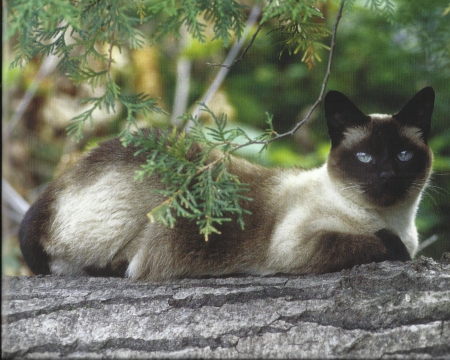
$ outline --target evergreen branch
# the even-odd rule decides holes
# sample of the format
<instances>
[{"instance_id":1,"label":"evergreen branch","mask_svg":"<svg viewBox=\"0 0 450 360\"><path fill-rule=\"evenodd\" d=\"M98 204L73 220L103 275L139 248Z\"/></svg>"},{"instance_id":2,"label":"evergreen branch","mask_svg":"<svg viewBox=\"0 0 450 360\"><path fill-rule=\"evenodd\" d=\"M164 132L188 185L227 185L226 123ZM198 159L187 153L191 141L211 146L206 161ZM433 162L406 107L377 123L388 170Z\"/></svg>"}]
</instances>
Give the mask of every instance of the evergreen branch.
<instances>
[{"instance_id":1,"label":"evergreen branch","mask_svg":"<svg viewBox=\"0 0 450 360\"><path fill-rule=\"evenodd\" d=\"M284 45L283 49L279 52L280 57L286 49L290 54L302 51L303 53L302 61L306 63L310 70L315 64L315 60L320 60L318 53L319 49L326 48L321 42L323 38L329 36L329 30L324 26L322 13L315 7L315 1L307 0L299 2L292 0L286 0L281 5L272 1L268 4L262 21L267 21L270 19L277 19L279 26L273 31L281 34L287 39L283 41Z\"/></svg>"},{"instance_id":2,"label":"evergreen branch","mask_svg":"<svg viewBox=\"0 0 450 360\"><path fill-rule=\"evenodd\" d=\"M101 105L103 101L103 96L101 97L84 99L81 103L87 103L89 102L94 104L88 109L75 117L71 119L71 123L66 129L69 135L73 135L77 141L83 139L83 128L85 124L88 120L93 124L93 119L92 114L97 108L101 108Z\"/></svg>"},{"instance_id":3,"label":"evergreen branch","mask_svg":"<svg viewBox=\"0 0 450 360\"><path fill-rule=\"evenodd\" d=\"M104 107L108 113L116 111L116 102L125 98L120 97L121 88L111 77L111 67L114 60L112 52L114 47L120 48L128 42L131 49L143 46L143 34L133 27L141 20L144 13L143 7L136 5L135 0L130 4L122 4L116 1L91 1L81 0L76 2L51 0L43 0L38 3L18 0L9 0L8 9L11 24L9 35L19 32L19 42L17 54L11 66L16 66L37 56L41 58L54 55L59 57L58 69L67 76L77 85L83 82L89 84L92 89L101 85L105 85L104 94L100 97L88 99L84 102L92 103L92 107L73 119L68 129L70 134L74 134L78 141L82 136L82 128L87 120L92 120L93 110ZM147 101L144 106L133 106L133 111L145 111L155 106ZM97 49L99 43L104 44L108 43L107 54L101 54ZM104 69L98 71L92 70L92 60L104 65ZM138 9L136 17L126 14L130 6ZM134 115L129 114L127 119L134 119ZM79 55L71 54L75 48ZM126 105L127 111L131 106L129 102ZM66 44L66 38L71 40L70 44ZM136 97L138 101L145 101Z\"/></svg>"},{"instance_id":4,"label":"evergreen branch","mask_svg":"<svg viewBox=\"0 0 450 360\"><path fill-rule=\"evenodd\" d=\"M213 21L214 39L221 39L226 48L231 38L230 31L234 32L240 40L244 29L244 12L245 6L234 0L186 0L182 2L182 7L177 7L178 3L172 0L160 0L151 2L148 9L151 17L154 18L160 16L162 19L154 36L154 41L160 40L163 36L171 34L178 36L180 28L184 25L194 38L202 42L206 42L206 37L205 33L206 25L198 20L201 16L207 21Z\"/></svg>"},{"instance_id":5,"label":"evergreen branch","mask_svg":"<svg viewBox=\"0 0 450 360\"><path fill-rule=\"evenodd\" d=\"M110 40L109 47L108 51L109 55L107 63L106 71L108 79L109 81L111 78L111 65L113 61L112 52L114 45L114 32L112 31L110 31Z\"/></svg>"},{"instance_id":6,"label":"evergreen branch","mask_svg":"<svg viewBox=\"0 0 450 360\"><path fill-rule=\"evenodd\" d=\"M245 143L236 146L229 151L230 154L246 146L257 144L264 145L265 149L270 143L285 137L293 135L302 125L308 121L314 111L323 100L329 77L330 77L336 41L338 27L346 0L341 0L333 27L329 54L327 68L318 98L308 111L304 118L294 126L294 128L287 132L278 135L273 129L272 118L266 113L268 126L270 127L263 134L254 140L251 140Z\"/></svg>"},{"instance_id":7,"label":"evergreen branch","mask_svg":"<svg viewBox=\"0 0 450 360\"><path fill-rule=\"evenodd\" d=\"M92 90L101 84L106 80L107 76L107 70L96 71L92 69L88 68L84 69L85 68L80 68L77 72L71 75L70 78L73 82L73 83L77 85L81 83L86 83L90 85Z\"/></svg>"},{"instance_id":8,"label":"evergreen branch","mask_svg":"<svg viewBox=\"0 0 450 360\"><path fill-rule=\"evenodd\" d=\"M75 42L68 46L64 40L70 27L40 26L39 16L32 17L33 24L27 28L31 40L23 40L21 56L26 59L36 55L60 54L61 58L59 68L65 69L75 82L86 82L93 87L105 83L104 94L86 99L82 103L91 104L89 108L74 118L68 130L78 138L82 137L82 130L85 122L92 119L94 110L104 108L108 113L116 111L116 102L122 103L127 111L127 126L122 135L123 144L136 146L136 154L146 152L146 162L136 174L137 179L156 175L163 188L152 191L162 198L162 203L149 212L150 219L173 227L178 216L195 221L207 242L211 234L220 233L220 225L235 218L240 226L244 227L244 216L250 212L240 206L241 201L252 201L243 194L248 190L248 185L240 183L238 177L228 172L227 165L231 160L230 155L238 149L251 144L263 144L265 148L270 142L294 133L301 124L289 133L278 135L273 128L271 117L267 116L268 130L253 141L242 129L226 129L226 115L216 116L205 105L221 85L230 67L242 59L250 48L266 20L277 17L281 25L291 36L287 43L305 52L305 62L310 63L317 57L317 50L322 45L317 40L324 35L323 28L311 22L311 18L318 17L321 13L311 6L313 0L280 2L283 14L273 1L269 3L269 17L261 21L249 44L237 59L246 38L256 22L261 10L258 4L254 6L243 31L243 6L232 0L187 0L183 2L184 8L177 8L178 2L171 0L151 3L148 13L150 17L164 13L170 20L158 30L163 34L178 28L184 24L194 37L204 41L204 26L198 19L199 15L214 22L215 38L221 39L225 46L231 37L229 31L234 31L238 37L216 77L188 122L193 125L190 136L174 131L162 135L151 128L148 134L138 129L137 134L130 134L130 124L136 125L135 114L162 110L157 108L155 100L146 95L123 95L120 87L111 76L112 51L115 46L120 50L123 45L140 47L139 32L132 26L147 13L138 7L135 19L126 13L127 6L120 6L116 1L80 1L77 24L71 31ZM307 120L321 100L330 74L337 27L345 0L342 0L333 34L327 73L318 100L303 122ZM205 128L212 140L207 138L196 118L201 106L214 118L216 128ZM92 70L89 64L92 59L99 60L104 67L100 72ZM98 42L108 46L107 54L102 54L95 48ZM202 149L194 151L194 156L189 152L197 139ZM241 146L235 142L237 137L245 137L247 142ZM80 49L80 55L70 57L70 51L75 48ZM287 2L292 11L288 12ZM56 0L42 0L49 2Z\"/></svg>"},{"instance_id":9,"label":"evergreen branch","mask_svg":"<svg viewBox=\"0 0 450 360\"><path fill-rule=\"evenodd\" d=\"M323 98L330 74L336 41L338 24L341 18L345 0L341 0L333 29L327 69L318 99L310 109L304 119L298 123L291 131L283 134L278 134L274 131L271 116L267 115L267 122L269 126L265 133L254 140L250 140L239 146L232 141L239 136L245 136L249 139L243 131L239 129L226 130L226 115L217 117L203 102L198 105L212 116L216 124L216 128L207 128L214 141L208 141L202 129L202 123L198 122L196 116L188 115L189 121L192 125L190 135L191 141L198 141L204 147L201 154L203 161L195 163L195 169L184 185L194 182L189 191L191 196L198 200L195 204L195 214L190 208L189 202L184 202L184 209L179 203L177 198L183 194L183 187L174 188L172 192L167 189L158 193L173 194L154 210L159 214L161 222L174 226L175 219L170 209L172 208L176 210L177 215L189 218L195 218L201 234L205 236L205 241L209 241L209 235L216 233L220 234L219 225L226 221L232 220L224 214L236 214L238 224L242 227L244 226L243 215L250 213L239 205L239 200L252 201L240 193L246 190L246 184L241 184L236 176L228 173L225 165L230 159L231 154L241 148L253 144L263 144L265 148L272 142L286 136L293 135L298 128L308 120ZM221 148L222 153L208 163L204 163L211 153L217 147ZM167 172L170 167L166 164L163 170ZM167 175L163 180L167 180L171 177ZM173 183L168 182L170 188ZM153 162L155 157L151 156Z\"/></svg>"},{"instance_id":10,"label":"evergreen branch","mask_svg":"<svg viewBox=\"0 0 450 360\"><path fill-rule=\"evenodd\" d=\"M141 132L126 138L126 144L137 147L136 154L146 153L147 161L136 174L136 179L141 180L146 177L155 176L164 187L151 191L165 199L148 213L149 219L174 227L177 216L196 221L200 232L207 242L211 234L220 232L220 225L231 220L231 216L235 216L240 226L244 226L243 216L250 213L240 206L240 201L252 201L242 194L249 189L246 184L241 184L237 176L228 173L226 164L231 160L229 154L231 149L235 147L234 139L242 134L242 130L226 130L226 115L217 116L206 107L205 111L209 112L214 118L217 128L206 128L214 139L209 141L203 132L203 123L196 122L192 132L188 135L184 132L178 132L175 128L170 132L162 132L151 128L145 133ZM201 142L201 150L195 150L195 156L190 155L192 146ZM214 151L220 146L221 153Z\"/></svg>"},{"instance_id":11,"label":"evergreen branch","mask_svg":"<svg viewBox=\"0 0 450 360\"><path fill-rule=\"evenodd\" d=\"M77 116L71 119L71 124L66 128L69 135L74 135L75 140L80 141L83 137L83 128L85 123L89 120L93 127L93 112L97 109L102 109L102 106L104 106L107 113L116 113L116 102L120 96L120 88L111 77L106 84L106 88L104 92L101 96L97 97L93 97L81 100L80 104L90 103L93 105L87 110L86 110Z\"/></svg>"},{"instance_id":12,"label":"evergreen branch","mask_svg":"<svg viewBox=\"0 0 450 360\"><path fill-rule=\"evenodd\" d=\"M328 59L327 69L322 84L320 91L319 96L315 102L308 111L305 117L295 125L293 129L289 131L282 134L277 134L273 130L273 128L271 128L270 132L273 136L269 138L264 140L255 140L238 146L231 151L232 152L239 150L241 148L249 145L260 144L267 146L271 143L285 137L294 135L297 130L305 123L308 121L314 111L319 105L323 100L325 93L326 88L331 74L331 67L333 63L333 59L336 43L337 31L344 7L346 0L341 0L334 24L331 38L330 51Z\"/></svg>"},{"instance_id":13,"label":"evergreen branch","mask_svg":"<svg viewBox=\"0 0 450 360\"><path fill-rule=\"evenodd\" d=\"M318 50L323 49L330 49L319 41L329 35L329 31L321 24L317 24L313 22L307 21L300 24L296 22L291 23L288 25L281 26L276 30L285 34L289 38L284 41L284 47L279 54L280 57L286 49L291 53L297 54L301 50L303 53L302 62L306 63L310 70L315 64L316 59L320 61L320 58L318 54Z\"/></svg>"},{"instance_id":14,"label":"evergreen branch","mask_svg":"<svg viewBox=\"0 0 450 360\"><path fill-rule=\"evenodd\" d=\"M170 209L178 196L182 194L183 190L180 189L161 203L161 204L153 208L147 215L147 216L153 224L156 220L164 222L163 224L172 228L175 224L175 219L171 216L166 216L170 214ZM169 209L169 213L168 212Z\"/></svg>"},{"instance_id":15,"label":"evergreen branch","mask_svg":"<svg viewBox=\"0 0 450 360\"><path fill-rule=\"evenodd\" d=\"M367 0L366 4L365 6L370 8L372 10L379 11L388 21L393 22L394 15L395 9L395 5L393 1L391 0Z\"/></svg>"},{"instance_id":16,"label":"evergreen branch","mask_svg":"<svg viewBox=\"0 0 450 360\"><path fill-rule=\"evenodd\" d=\"M214 63L206 63L206 65L213 67L215 66L220 67L224 67L228 69L228 70L243 59L246 54L255 41L256 37L262 28L263 24L261 23L258 27L257 29L250 40L249 44L247 45L239 57L233 61L230 65Z\"/></svg>"},{"instance_id":17,"label":"evergreen branch","mask_svg":"<svg viewBox=\"0 0 450 360\"><path fill-rule=\"evenodd\" d=\"M304 118L300 122L296 124L292 130L284 134L277 135L268 142L274 141L280 138L292 135L306 122L307 122L318 105L322 102L331 72L332 65L336 42L337 32L338 26L340 21L342 17L343 10L346 0L341 0L338 10L333 28L329 54L327 68L326 72L318 98L314 104L313 104Z\"/></svg>"}]
</instances>

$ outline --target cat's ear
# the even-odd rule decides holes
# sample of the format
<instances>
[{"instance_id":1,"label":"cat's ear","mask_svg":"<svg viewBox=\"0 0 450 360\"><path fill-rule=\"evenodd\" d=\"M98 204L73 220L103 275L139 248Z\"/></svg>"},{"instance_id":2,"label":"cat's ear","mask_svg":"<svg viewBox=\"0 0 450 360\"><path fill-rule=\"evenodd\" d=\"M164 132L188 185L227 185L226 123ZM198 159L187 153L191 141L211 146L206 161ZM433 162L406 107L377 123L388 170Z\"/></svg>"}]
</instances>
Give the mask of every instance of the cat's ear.
<instances>
[{"instance_id":1,"label":"cat's ear","mask_svg":"<svg viewBox=\"0 0 450 360\"><path fill-rule=\"evenodd\" d=\"M361 112L345 95L337 91L329 91L325 97L325 115L328 127L328 131L333 147L337 146L342 141L345 130L349 127L363 125L370 121L370 117Z\"/></svg>"},{"instance_id":2,"label":"cat's ear","mask_svg":"<svg viewBox=\"0 0 450 360\"><path fill-rule=\"evenodd\" d=\"M434 109L435 93L432 87L426 87L418 92L397 114L392 116L403 125L418 127L421 131L425 143L427 143L431 125L431 117Z\"/></svg>"}]
</instances>

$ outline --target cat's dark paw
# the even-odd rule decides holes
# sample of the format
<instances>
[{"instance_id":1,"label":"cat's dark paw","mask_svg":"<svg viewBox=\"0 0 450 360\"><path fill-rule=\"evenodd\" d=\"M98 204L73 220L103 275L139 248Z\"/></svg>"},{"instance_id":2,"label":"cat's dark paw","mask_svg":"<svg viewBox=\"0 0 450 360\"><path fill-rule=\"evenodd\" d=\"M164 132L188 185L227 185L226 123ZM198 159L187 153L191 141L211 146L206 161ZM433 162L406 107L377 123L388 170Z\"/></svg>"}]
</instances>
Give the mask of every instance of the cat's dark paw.
<instances>
[{"instance_id":1,"label":"cat's dark paw","mask_svg":"<svg viewBox=\"0 0 450 360\"><path fill-rule=\"evenodd\" d=\"M382 241L382 242L386 249L386 256L387 260L396 261L396 260L401 261L407 261L411 260L410 255L404 244L398 235L389 230L385 229L381 229L374 234Z\"/></svg>"}]
</instances>

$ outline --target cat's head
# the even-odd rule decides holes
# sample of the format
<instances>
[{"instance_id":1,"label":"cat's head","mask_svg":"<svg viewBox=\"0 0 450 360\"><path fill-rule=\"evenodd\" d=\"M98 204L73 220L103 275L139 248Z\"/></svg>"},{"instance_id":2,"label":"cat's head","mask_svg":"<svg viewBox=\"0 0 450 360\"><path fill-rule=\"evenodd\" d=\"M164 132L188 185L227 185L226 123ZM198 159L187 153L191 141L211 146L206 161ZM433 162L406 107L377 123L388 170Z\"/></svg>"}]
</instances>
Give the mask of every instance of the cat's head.
<instances>
[{"instance_id":1,"label":"cat's head","mask_svg":"<svg viewBox=\"0 0 450 360\"><path fill-rule=\"evenodd\" d=\"M325 98L325 114L332 146L327 162L328 170L331 178L337 181L343 192L361 197L367 202L376 206L391 206L407 199L416 199L425 185L431 171L431 166L433 157L430 149L427 145L435 97L434 90L430 87L426 87L417 93L400 111L393 115L365 115L342 93L335 91L328 92Z\"/></svg>"}]
</instances>

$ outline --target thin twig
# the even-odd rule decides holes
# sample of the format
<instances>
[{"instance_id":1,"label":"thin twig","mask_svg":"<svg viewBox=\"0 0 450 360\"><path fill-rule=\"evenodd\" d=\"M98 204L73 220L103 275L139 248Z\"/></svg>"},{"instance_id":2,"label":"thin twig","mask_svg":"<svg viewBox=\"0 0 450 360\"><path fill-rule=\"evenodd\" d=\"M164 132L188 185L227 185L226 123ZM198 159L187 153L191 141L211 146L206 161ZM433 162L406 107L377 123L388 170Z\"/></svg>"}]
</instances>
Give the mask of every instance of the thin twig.
<instances>
[{"instance_id":1,"label":"thin twig","mask_svg":"<svg viewBox=\"0 0 450 360\"><path fill-rule=\"evenodd\" d=\"M244 144L238 146L230 151L230 153L234 152L243 147L250 145L256 144L260 144L267 145L272 142L288 136L292 136L302 125L308 121L314 111L317 107L323 100L324 95L329 78L331 73L332 63L336 41L337 34L337 30L340 20L342 16L344 5L346 0L341 0L341 1L335 21L333 29L329 55L328 60L327 70L324 78L319 96L315 103L313 104L304 118L299 122L295 125L293 129L287 132L282 134L278 134L269 140L261 141L260 140L250 141Z\"/></svg>"},{"instance_id":2,"label":"thin twig","mask_svg":"<svg viewBox=\"0 0 450 360\"><path fill-rule=\"evenodd\" d=\"M109 54L106 71L108 79L111 79L111 65L113 61L112 53L114 45L114 31L111 31L110 36L110 41L109 48L108 50Z\"/></svg>"},{"instance_id":3,"label":"thin twig","mask_svg":"<svg viewBox=\"0 0 450 360\"><path fill-rule=\"evenodd\" d=\"M339 7L334 26L332 36L330 48L330 52L328 60L327 70L323 81L321 90L318 98L308 112L304 119L297 123L295 127L289 132L285 134L277 135L280 137L289 135L293 135L298 129L301 126L308 120L318 105L322 102L328 81L331 73L332 63L334 52L336 42L337 30L342 14L345 2L345 0L342 0Z\"/></svg>"},{"instance_id":4,"label":"thin twig","mask_svg":"<svg viewBox=\"0 0 450 360\"><path fill-rule=\"evenodd\" d=\"M417 252L418 253L425 249L425 248L429 246L435 242L439 239L439 236L435 234L430 237L422 242L418 247Z\"/></svg>"},{"instance_id":5,"label":"thin twig","mask_svg":"<svg viewBox=\"0 0 450 360\"><path fill-rule=\"evenodd\" d=\"M220 64L216 63L215 64L211 63L205 63L209 66L214 67L214 66L219 67L224 67L228 69L232 69L230 68L235 65L237 62L241 61L248 51L250 47L251 47L259 32L262 28L263 24L261 23L253 35L249 43L242 53L240 57L235 60L234 61L232 64L228 65L224 64Z\"/></svg>"}]
</instances>

